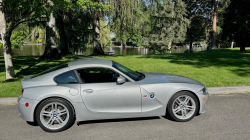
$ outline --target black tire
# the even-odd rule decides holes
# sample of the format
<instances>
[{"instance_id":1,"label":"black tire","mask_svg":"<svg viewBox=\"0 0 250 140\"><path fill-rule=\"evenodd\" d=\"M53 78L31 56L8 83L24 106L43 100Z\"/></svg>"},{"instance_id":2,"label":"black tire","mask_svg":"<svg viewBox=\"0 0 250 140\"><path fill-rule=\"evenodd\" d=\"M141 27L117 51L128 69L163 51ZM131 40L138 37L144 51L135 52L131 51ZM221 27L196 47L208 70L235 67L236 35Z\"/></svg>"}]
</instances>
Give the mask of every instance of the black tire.
<instances>
[{"instance_id":1,"label":"black tire","mask_svg":"<svg viewBox=\"0 0 250 140\"><path fill-rule=\"evenodd\" d=\"M172 96L168 103L166 111L166 115L168 115L173 121L182 122L186 122L194 118L195 115L196 117L199 107L199 103L197 97L191 93L187 91L181 91L177 93ZM181 96L188 96L192 98L195 104L196 108L195 107L193 115L191 112L192 115L186 119L181 119L176 117L176 115L174 115L172 106L173 106L174 101L179 97Z\"/></svg>"},{"instance_id":2,"label":"black tire","mask_svg":"<svg viewBox=\"0 0 250 140\"><path fill-rule=\"evenodd\" d=\"M71 126L72 126L72 124L74 120L74 114L73 109L70 104L66 101L62 99L58 98L50 98L52 99L48 99L42 102L38 107L35 113L35 118L38 124L44 131L51 132L58 132L63 131L67 129ZM57 128L52 129L48 128L43 124L41 119L40 117L40 113L44 107L50 104L53 103L55 103L62 104L66 109L67 107L68 113L65 118L67 118L68 119L63 126L63 127L56 129ZM56 123L56 119L55 121L51 121L53 125L53 122ZM62 118L58 115L57 117L58 117ZM53 115L51 116L55 117ZM54 113L50 113L52 114Z\"/></svg>"}]
</instances>

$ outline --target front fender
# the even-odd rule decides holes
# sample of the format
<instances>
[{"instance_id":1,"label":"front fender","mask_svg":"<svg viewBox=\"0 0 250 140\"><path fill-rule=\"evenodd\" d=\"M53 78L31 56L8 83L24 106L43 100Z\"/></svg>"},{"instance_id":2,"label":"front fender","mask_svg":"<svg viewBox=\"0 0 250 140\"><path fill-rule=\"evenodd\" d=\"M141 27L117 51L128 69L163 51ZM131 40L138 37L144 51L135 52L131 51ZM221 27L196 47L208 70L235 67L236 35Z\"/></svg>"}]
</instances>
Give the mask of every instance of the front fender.
<instances>
[{"instance_id":1,"label":"front fender","mask_svg":"<svg viewBox=\"0 0 250 140\"><path fill-rule=\"evenodd\" d=\"M144 94L142 95L143 100L142 98L143 103L142 110L147 111L153 110L158 108L160 103L165 108L166 108L169 101L174 94L180 91L189 91L195 94L198 98L200 103L201 103L202 97L197 93L203 88L204 88L203 86L199 85L184 83L165 83L161 84L150 84L140 85ZM145 99L143 95L147 93L149 95L152 93L156 94L155 95L155 102L159 102L158 103L154 103L155 106L155 107L150 106L150 110L149 109L146 104L148 103L146 102L153 102L152 100L146 99ZM153 103L150 103L151 106ZM146 105L147 108L145 108ZM148 98L150 98L149 96Z\"/></svg>"}]
</instances>

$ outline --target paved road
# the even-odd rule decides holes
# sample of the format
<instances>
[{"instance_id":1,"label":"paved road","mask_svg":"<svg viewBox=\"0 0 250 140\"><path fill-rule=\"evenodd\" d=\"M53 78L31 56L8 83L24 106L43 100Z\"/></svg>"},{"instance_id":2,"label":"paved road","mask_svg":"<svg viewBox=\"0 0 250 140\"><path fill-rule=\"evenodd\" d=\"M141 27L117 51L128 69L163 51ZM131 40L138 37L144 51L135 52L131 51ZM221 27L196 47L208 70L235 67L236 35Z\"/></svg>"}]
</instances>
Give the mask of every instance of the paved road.
<instances>
[{"instance_id":1,"label":"paved road","mask_svg":"<svg viewBox=\"0 0 250 140\"><path fill-rule=\"evenodd\" d=\"M20 118L18 116L17 105L0 105L0 140L7 140L21 139L26 140L33 139L40 140L51 140L55 139L66 140L75 140L82 139L86 140L90 139L107 140L113 140L150 139L183 139L187 140L200 139L213 139L223 140L250 139L250 93L246 94L211 95L207 107L207 112L196 117L191 121L183 123L174 122L162 117L158 117L134 119L129 119L105 121L93 121L81 123L81 126L74 125L69 129L63 132L57 133L49 133L45 132L38 126L32 126L28 124Z\"/></svg>"}]
</instances>

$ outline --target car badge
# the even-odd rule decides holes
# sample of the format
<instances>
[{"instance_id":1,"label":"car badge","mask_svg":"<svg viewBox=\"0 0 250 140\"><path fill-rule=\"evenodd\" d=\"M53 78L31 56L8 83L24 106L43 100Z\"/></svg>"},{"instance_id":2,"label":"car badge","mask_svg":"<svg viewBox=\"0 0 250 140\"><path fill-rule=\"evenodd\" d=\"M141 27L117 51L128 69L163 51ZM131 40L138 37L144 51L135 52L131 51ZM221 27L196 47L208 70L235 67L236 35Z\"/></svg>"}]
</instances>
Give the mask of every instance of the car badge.
<instances>
[{"instance_id":1,"label":"car badge","mask_svg":"<svg viewBox=\"0 0 250 140\"><path fill-rule=\"evenodd\" d=\"M151 93L150 96L150 98L154 98L155 97L155 93Z\"/></svg>"},{"instance_id":2,"label":"car badge","mask_svg":"<svg viewBox=\"0 0 250 140\"><path fill-rule=\"evenodd\" d=\"M147 95L143 95L143 97L147 97Z\"/></svg>"}]
</instances>

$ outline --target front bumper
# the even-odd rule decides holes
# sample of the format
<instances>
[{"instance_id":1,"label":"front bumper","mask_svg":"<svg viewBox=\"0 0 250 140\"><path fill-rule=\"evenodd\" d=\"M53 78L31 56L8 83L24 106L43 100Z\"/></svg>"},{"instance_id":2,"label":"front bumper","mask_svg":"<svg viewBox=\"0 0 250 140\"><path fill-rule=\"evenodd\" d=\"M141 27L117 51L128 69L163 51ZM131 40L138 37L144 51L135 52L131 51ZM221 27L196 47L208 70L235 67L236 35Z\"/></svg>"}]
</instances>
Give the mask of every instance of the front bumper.
<instances>
[{"instance_id":1,"label":"front bumper","mask_svg":"<svg viewBox=\"0 0 250 140\"><path fill-rule=\"evenodd\" d=\"M203 94L199 96L200 105L200 109L199 113L205 113L206 111L206 105L208 101L209 97L209 93L205 94L207 95L203 95ZM204 101L204 99L205 99L205 100Z\"/></svg>"},{"instance_id":2,"label":"front bumper","mask_svg":"<svg viewBox=\"0 0 250 140\"><path fill-rule=\"evenodd\" d=\"M19 115L20 117L26 121L33 122L34 122L34 112L36 105L40 102L36 100L26 99L28 98L23 98L19 96L18 101L18 109L20 114ZM25 105L27 102L29 105L27 108Z\"/></svg>"}]
</instances>

